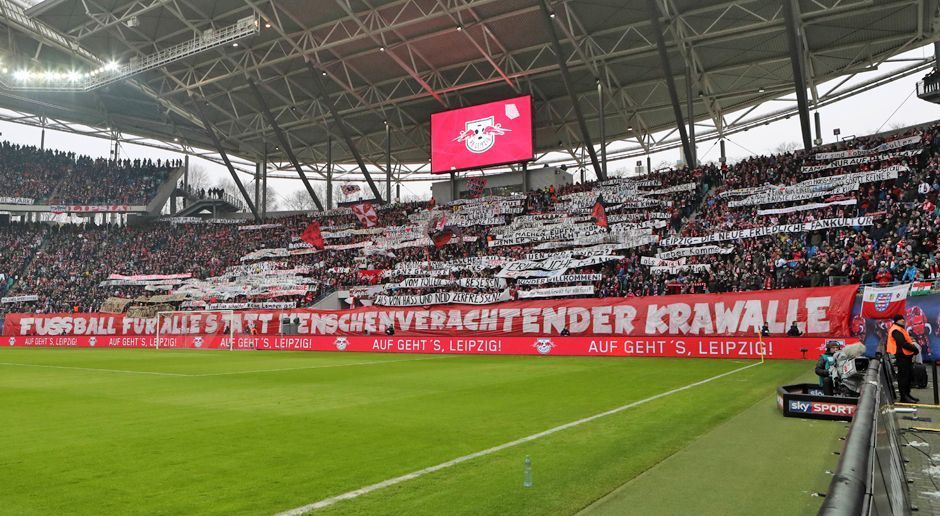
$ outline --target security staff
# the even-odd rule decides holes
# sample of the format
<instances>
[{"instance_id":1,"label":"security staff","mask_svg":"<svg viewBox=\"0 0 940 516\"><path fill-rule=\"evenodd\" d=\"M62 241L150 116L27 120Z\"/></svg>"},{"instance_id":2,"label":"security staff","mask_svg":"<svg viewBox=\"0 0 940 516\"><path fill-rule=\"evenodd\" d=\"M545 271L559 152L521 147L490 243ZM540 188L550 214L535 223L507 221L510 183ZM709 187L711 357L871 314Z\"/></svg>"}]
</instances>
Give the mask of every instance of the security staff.
<instances>
[{"instance_id":1,"label":"security staff","mask_svg":"<svg viewBox=\"0 0 940 516\"><path fill-rule=\"evenodd\" d=\"M902 403L916 403L920 400L911 395L911 383L913 371L913 358L918 350L905 327L905 319L903 315L896 315L893 319L893 324L889 329L886 344L886 352L894 355L898 371L898 382L899 398Z\"/></svg>"}]
</instances>

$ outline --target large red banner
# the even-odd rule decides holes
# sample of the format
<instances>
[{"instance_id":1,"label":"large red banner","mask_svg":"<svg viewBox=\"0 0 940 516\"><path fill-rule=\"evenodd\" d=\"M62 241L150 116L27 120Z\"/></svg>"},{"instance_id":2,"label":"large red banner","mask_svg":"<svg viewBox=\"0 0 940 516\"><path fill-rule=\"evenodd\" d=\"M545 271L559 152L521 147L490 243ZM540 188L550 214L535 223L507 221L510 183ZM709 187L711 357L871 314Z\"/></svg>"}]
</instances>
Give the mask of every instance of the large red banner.
<instances>
[{"instance_id":1,"label":"large red banner","mask_svg":"<svg viewBox=\"0 0 940 516\"><path fill-rule=\"evenodd\" d=\"M234 350L371 352L388 353L522 355L636 357L728 358L813 359L820 357L828 338L755 338L599 337L393 337L381 336L370 337L322 336L243 336L234 337ZM157 348L154 336L126 337L66 336L48 337L17 336L5 338L8 346L23 347L104 348ZM229 337L214 335L189 335L160 338L160 348L177 349L229 349Z\"/></svg>"},{"instance_id":2,"label":"large red banner","mask_svg":"<svg viewBox=\"0 0 940 516\"><path fill-rule=\"evenodd\" d=\"M559 335L566 327L572 336L715 336L752 337L766 321L772 335L784 335L793 321L805 336L850 336L849 321L857 285L728 293L628 298L582 298L508 302L483 306L449 305L398 308L369 306L348 310L326 310L246 311L232 314L178 313L160 319L160 335L226 334L229 330L241 334L275 335L280 333L280 323L285 317L299 320L298 333L304 335L342 335L351 336L379 334L392 325L400 335L461 337L470 334L482 337ZM125 336L157 334L157 319L132 318L121 314L12 314L7 316L3 329L5 335L30 335L41 336L74 335Z\"/></svg>"},{"instance_id":3,"label":"large red banner","mask_svg":"<svg viewBox=\"0 0 940 516\"><path fill-rule=\"evenodd\" d=\"M532 116L532 100L529 95L515 98L437 113L431 115L431 173L439 173L498 165L530 160L534 157L533 123Z\"/></svg>"}]
</instances>

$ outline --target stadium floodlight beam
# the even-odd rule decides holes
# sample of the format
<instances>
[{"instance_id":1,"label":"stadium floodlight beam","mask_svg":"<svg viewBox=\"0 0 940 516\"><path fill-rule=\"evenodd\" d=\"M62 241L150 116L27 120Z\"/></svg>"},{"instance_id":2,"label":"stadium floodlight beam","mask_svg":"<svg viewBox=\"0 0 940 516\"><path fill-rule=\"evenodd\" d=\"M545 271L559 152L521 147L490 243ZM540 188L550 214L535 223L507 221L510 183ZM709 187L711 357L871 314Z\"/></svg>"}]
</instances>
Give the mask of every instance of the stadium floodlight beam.
<instances>
[{"instance_id":1,"label":"stadium floodlight beam","mask_svg":"<svg viewBox=\"0 0 940 516\"><path fill-rule=\"evenodd\" d=\"M545 0L538 0L543 17L564 86L570 98L582 139L583 146L587 150L598 180L606 180L607 176L599 161L591 140L590 134L572 82L565 55L562 50L554 25L555 12L550 10ZM606 145L602 140L601 145Z\"/></svg>"},{"instance_id":2,"label":"stadium floodlight beam","mask_svg":"<svg viewBox=\"0 0 940 516\"><path fill-rule=\"evenodd\" d=\"M660 21L661 12L656 0L647 0L647 6L648 14L655 37L660 64L664 72L664 76L675 119L676 127L679 133L682 146L687 163L694 152L683 120L682 111L679 104L678 95L666 46ZM695 123L690 118L689 124Z\"/></svg>"},{"instance_id":3,"label":"stadium floodlight beam","mask_svg":"<svg viewBox=\"0 0 940 516\"><path fill-rule=\"evenodd\" d=\"M374 199L380 204L386 202L382 197L379 190L369 172L356 146L352 139L350 130L330 97L326 93L316 66L309 58L305 58L306 64L310 72L315 93L320 100L322 104L325 104L333 119L335 124L347 146L349 151L353 156L374 196Z\"/></svg>"},{"instance_id":4,"label":"stadium floodlight beam","mask_svg":"<svg viewBox=\"0 0 940 516\"><path fill-rule=\"evenodd\" d=\"M289 161L295 169L303 184L318 210L323 212L323 206L299 163L287 137L281 129L269 108L262 94L251 77L247 77L247 82L259 105L261 112L278 140L284 148L284 151ZM276 146L275 150L279 150Z\"/></svg>"},{"instance_id":5,"label":"stadium floodlight beam","mask_svg":"<svg viewBox=\"0 0 940 516\"><path fill-rule=\"evenodd\" d=\"M47 91L88 92L149 70L155 69L208 50L234 43L241 39L257 34L260 30L257 16L248 16L239 20L234 24L218 29L209 29L189 40L146 56L132 58L129 63L122 64L110 59L99 68L86 72L57 72L53 71L39 72L20 70L13 73L13 81L7 81L8 77L0 76L0 87L11 90L26 91Z\"/></svg>"}]
</instances>

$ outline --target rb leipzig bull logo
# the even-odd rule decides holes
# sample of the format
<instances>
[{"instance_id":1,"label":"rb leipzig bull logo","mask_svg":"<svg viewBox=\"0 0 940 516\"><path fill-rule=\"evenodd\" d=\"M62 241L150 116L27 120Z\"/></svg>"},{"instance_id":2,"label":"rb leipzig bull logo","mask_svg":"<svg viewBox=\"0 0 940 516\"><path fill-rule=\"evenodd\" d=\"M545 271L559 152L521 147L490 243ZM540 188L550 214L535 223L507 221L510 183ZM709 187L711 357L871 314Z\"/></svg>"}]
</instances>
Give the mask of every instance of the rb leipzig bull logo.
<instances>
[{"instance_id":1,"label":"rb leipzig bull logo","mask_svg":"<svg viewBox=\"0 0 940 516\"><path fill-rule=\"evenodd\" d=\"M15 346L15 337L9 337L9 346Z\"/></svg>"},{"instance_id":2,"label":"rb leipzig bull logo","mask_svg":"<svg viewBox=\"0 0 940 516\"><path fill-rule=\"evenodd\" d=\"M348 339L345 337L337 337L335 340L335 346L338 351L343 351L347 348L348 344Z\"/></svg>"},{"instance_id":3,"label":"rb leipzig bull logo","mask_svg":"<svg viewBox=\"0 0 940 516\"><path fill-rule=\"evenodd\" d=\"M471 152L479 154L484 153L493 147L497 136L501 136L512 131L502 127L500 123L495 123L495 117L491 116L485 118L469 121L465 123L465 128L454 141L465 143L467 149Z\"/></svg>"},{"instance_id":4,"label":"rb leipzig bull logo","mask_svg":"<svg viewBox=\"0 0 940 516\"><path fill-rule=\"evenodd\" d=\"M532 345L535 347L539 354L546 355L550 353L555 346L551 339L547 338L540 338Z\"/></svg>"}]
</instances>

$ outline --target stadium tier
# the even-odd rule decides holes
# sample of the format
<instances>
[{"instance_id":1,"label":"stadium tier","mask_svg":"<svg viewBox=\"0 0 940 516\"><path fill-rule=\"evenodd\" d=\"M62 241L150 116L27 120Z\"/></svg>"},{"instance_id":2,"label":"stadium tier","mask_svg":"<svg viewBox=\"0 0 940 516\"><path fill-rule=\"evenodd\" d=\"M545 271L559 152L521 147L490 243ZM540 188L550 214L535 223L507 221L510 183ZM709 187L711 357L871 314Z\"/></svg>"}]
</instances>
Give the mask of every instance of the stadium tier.
<instances>
[{"instance_id":1,"label":"stadium tier","mask_svg":"<svg viewBox=\"0 0 940 516\"><path fill-rule=\"evenodd\" d=\"M33 205L146 205L153 199L159 187L170 178L170 171L183 165L181 160L163 162L137 159L114 160L97 159L49 149L43 150L33 146L24 146L3 142L0 152L0 204Z\"/></svg>"},{"instance_id":2,"label":"stadium tier","mask_svg":"<svg viewBox=\"0 0 940 516\"><path fill-rule=\"evenodd\" d=\"M803 153L753 157L730 166L706 165L529 192L525 195L465 199L441 205L422 203L338 208L324 214L287 216L256 222L170 217L140 226L14 225L3 229L3 312L126 312L140 315L162 310L308 307L335 290L353 305L419 306L440 303L447 293L466 292L493 303L521 299L599 297L603 298L748 291L865 283L888 284L938 279L938 210L940 127L935 124ZM157 186L166 168L136 162L120 164L135 172L126 178L106 164L47 151L37 167L35 149L4 146L9 171L26 167L35 183L9 193L92 201L101 195L112 201L131 184ZM313 221L317 220L326 249L318 250L300 238ZM42 191L43 178L56 177L62 168L73 171L51 191ZM89 179L102 177L111 194L95 194ZM607 227L597 225L597 203L603 204ZM362 207L375 209L374 219L362 215Z\"/></svg>"}]
</instances>

